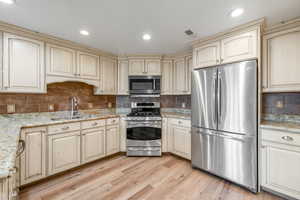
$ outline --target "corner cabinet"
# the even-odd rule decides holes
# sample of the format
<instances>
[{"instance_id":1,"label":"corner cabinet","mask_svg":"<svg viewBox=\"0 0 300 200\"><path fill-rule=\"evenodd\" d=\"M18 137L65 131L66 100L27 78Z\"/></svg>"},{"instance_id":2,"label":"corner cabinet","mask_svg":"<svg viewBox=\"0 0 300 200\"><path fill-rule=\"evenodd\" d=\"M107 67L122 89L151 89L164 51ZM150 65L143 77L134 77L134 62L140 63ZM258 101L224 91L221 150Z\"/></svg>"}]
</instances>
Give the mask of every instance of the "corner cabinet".
<instances>
[{"instance_id":1,"label":"corner cabinet","mask_svg":"<svg viewBox=\"0 0 300 200\"><path fill-rule=\"evenodd\" d=\"M263 92L289 92L300 91L300 81L299 77L300 71L299 62L300 64L300 58L299 54L300 50L300 23L299 26L294 28L291 28L280 31L267 34L263 37Z\"/></svg>"},{"instance_id":2,"label":"corner cabinet","mask_svg":"<svg viewBox=\"0 0 300 200\"><path fill-rule=\"evenodd\" d=\"M298 134L274 130L264 129L262 131L262 145L261 149L262 159L261 165L262 173L262 185L263 189L268 190L272 192L276 192L287 197L292 197L296 199L300 199L300 175L299 171L300 161L300 135Z\"/></svg>"},{"instance_id":3,"label":"corner cabinet","mask_svg":"<svg viewBox=\"0 0 300 200\"><path fill-rule=\"evenodd\" d=\"M44 50L44 42L23 37L6 33L3 33L3 85L2 92L27 93L46 93L45 78Z\"/></svg>"}]
</instances>

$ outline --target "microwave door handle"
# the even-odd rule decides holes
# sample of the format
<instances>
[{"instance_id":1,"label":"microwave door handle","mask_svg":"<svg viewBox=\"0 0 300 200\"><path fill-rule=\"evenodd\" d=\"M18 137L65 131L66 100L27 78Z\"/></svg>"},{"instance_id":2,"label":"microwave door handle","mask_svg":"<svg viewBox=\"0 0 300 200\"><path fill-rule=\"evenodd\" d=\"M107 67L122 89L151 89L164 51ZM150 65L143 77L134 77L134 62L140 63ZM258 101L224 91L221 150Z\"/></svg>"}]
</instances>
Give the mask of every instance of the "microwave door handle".
<instances>
[{"instance_id":1,"label":"microwave door handle","mask_svg":"<svg viewBox=\"0 0 300 200\"><path fill-rule=\"evenodd\" d=\"M156 88L156 79L153 79L153 89L155 92Z\"/></svg>"}]
</instances>

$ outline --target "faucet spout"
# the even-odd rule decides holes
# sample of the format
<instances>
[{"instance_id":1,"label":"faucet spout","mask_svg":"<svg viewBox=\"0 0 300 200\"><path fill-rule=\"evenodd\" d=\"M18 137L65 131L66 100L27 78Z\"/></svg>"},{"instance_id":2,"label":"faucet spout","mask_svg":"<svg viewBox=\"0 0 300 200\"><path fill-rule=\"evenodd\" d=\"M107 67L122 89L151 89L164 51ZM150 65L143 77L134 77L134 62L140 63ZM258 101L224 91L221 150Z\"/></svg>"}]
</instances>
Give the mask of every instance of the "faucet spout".
<instances>
[{"instance_id":1,"label":"faucet spout","mask_svg":"<svg viewBox=\"0 0 300 200\"><path fill-rule=\"evenodd\" d=\"M79 105L77 97L72 97L71 100L71 118L73 118L77 116L78 116L79 112L78 114L78 105Z\"/></svg>"}]
</instances>

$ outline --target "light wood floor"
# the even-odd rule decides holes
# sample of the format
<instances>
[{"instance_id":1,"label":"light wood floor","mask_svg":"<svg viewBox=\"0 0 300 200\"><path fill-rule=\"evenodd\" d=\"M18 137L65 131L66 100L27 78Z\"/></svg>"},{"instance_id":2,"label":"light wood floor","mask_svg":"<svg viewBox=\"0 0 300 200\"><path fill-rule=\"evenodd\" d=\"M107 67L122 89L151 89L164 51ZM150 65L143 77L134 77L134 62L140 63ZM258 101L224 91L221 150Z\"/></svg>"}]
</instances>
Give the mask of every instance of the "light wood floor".
<instances>
[{"instance_id":1,"label":"light wood floor","mask_svg":"<svg viewBox=\"0 0 300 200\"><path fill-rule=\"evenodd\" d=\"M106 160L99 161L51 179L39 184L25 188L21 192L21 200L55 200L59 199L72 200L124 200L128 199L133 200L188 200L210 200L214 199L221 200L278 200L279 198L266 193L262 193L255 195L237 186L213 176L195 169L191 168L191 164L187 161L171 155L166 155L159 158L142 157L138 158L134 157L127 157L119 155Z\"/></svg>"}]
</instances>

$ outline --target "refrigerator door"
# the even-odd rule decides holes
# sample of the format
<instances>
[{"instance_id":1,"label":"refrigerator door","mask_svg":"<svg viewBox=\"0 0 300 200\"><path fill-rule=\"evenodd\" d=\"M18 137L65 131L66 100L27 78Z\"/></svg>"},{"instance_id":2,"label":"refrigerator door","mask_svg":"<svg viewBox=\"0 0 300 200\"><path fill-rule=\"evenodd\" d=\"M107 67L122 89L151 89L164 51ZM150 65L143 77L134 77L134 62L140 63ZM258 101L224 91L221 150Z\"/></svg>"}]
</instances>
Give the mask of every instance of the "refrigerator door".
<instances>
[{"instance_id":1,"label":"refrigerator door","mask_svg":"<svg viewBox=\"0 0 300 200\"><path fill-rule=\"evenodd\" d=\"M218 113L218 130L232 133L236 133L250 135L256 135L257 131L257 60L247 61L231 64L225 65L218 68Z\"/></svg>"},{"instance_id":2,"label":"refrigerator door","mask_svg":"<svg viewBox=\"0 0 300 200\"><path fill-rule=\"evenodd\" d=\"M217 129L217 112L216 105L217 101L216 100L217 78L217 68L203 68L205 69L194 70L192 74L192 93L191 97L192 109L192 126L210 129Z\"/></svg>"},{"instance_id":3,"label":"refrigerator door","mask_svg":"<svg viewBox=\"0 0 300 200\"><path fill-rule=\"evenodd\" d=\"M192 165L195 167L208 171L212 173L217 173L218 169L218 161L217 157L218 153L217 144L218 135L213 131L208 129L204 129L193 127L192 128L192 132L191 137L192 147L191 151L192 157Z\"/></svg>"},{"instance_id":4,"label":"refrigerator door","mask_svg":"<svg viewBox=\"0 0 300 200\"><path fill-rule=\"evenodd\" d=\"M249 136L245 136L234 134L230 134L223 132L218 132L218 145L219 149L218 154L218 170L217 175L248 188L253 192L257 192L257 147L256 149L257 143L256 137Z\"/></svg>"}]
</instances>

